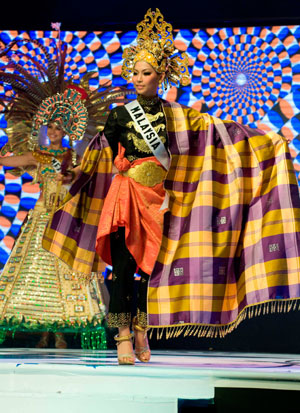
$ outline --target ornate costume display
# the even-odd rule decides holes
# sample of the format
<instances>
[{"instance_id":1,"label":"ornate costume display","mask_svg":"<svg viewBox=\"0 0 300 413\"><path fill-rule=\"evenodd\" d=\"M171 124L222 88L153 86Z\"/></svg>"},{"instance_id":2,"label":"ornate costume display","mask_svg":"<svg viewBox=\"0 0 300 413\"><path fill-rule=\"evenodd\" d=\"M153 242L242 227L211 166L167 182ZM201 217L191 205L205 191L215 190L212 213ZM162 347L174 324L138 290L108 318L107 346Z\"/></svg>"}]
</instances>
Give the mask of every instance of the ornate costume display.
<instances>
[{"instance_id":1,"label":"ornate costume display","mask_svg":"<svg viewBox=\"0 0 300 413\"><path fill-rule=\"evenodd\" d=\"M99 345L105 347L105 332L102 326L102 322L105 315L105 308L98 283L95 279L87 285L83 283L78 274L54 256L42 249L41 242L45 227L50 217L57 191L57 174L49 161L53 158L61 162L65 151L54 154L48 151L49 155L39 159L39 166L37 180L41 183L43 197L37 201L35 208L31 210L12 251L11 255L6 264L0 278L0 325L2 330L43 331L81 332L97 330L101 333L96 339L96 334L92 334L94 340L100 340ZM65 186L61 186L59 196L61 201L68 190ZM38 159L40 155L35 155Z\"/></svg>"},{"instance_id":2,"label":"ornate costume display","mask_svg":"<svg viewBox=\"0 0 300 413\"><path fill-rule=\"evenodd\" d=\"M14 93L1 102L5 109L5 113L8 124L7 133L9 140L2 153L11 152L16 156L31 152L38 165L11 171L18 174L28 171L41 186L41 195L34 208L30 212L0 277L0 331L29 331L78 332L82 333L82 347L106 348L106 337L103 322L106 313L100 289L98 277L93 277L88 284L84 283L80 274L43 249L41 243L45 228L54 211L62 201L68 191L68 187L57 182L57 174L69 172L79 161L77 153L73 148L76 141L87 139L103 128L111 103L124 101L125 93L118 88L107 88L103 92L91 91L88 86L90 74L83 78L80 84L64 81L64 63L67 49L62 46L55 62L49 56L46 49L36 40L14 40L0 55L5 63L0 69L0 81L11 85ZM16 62L18 57L22 52L18 46L24 42L31 42L43 52L47 63L47 68L29 58L39 76L33 76ZM49 149L45 142L47 125L52 123L60 127L69 138L70 147L59 150ZM103 263L97 269L98 273L105 268Z\"/></svg>"},{"instance_id":3,"label":"ornate costume display","mask_svg":"<svg viewBox=\"0 0 300 413\"><path fill-rule=\"evenodd\" d=\"M158 98L144 102L142 96L137 99L170 155L170 166L166 171L153 156L140 132L124 106L112 111L103 132L95 136L85 153L77 181L72 185L63 205L55 214L48 226L43 241L43 246L75 269L88 275L100 265L94 248L108 262L114 263L114 254L119 251L126 252L128 267L119 269L117 257L113 274L117 283L121 274L139 269L144 277L150 275L147 303L148 315L137 313L138 323L157 330L159 338L163 332L168 336L189 335L222 337L236 327L243 318L271 311L289 311L299 304L300 294L300 204L298 187L286 140L279 135L249 128L232 121L224 121L176 103L171 103ZM186 81L184 66L171 64L172 37L164 33L171 30L171 26L164 23L158 9L155 14L148 11L142 24L138 26L138 46L124 51L123 77L128 78L137 61L142 60L152 65L157 72L164 72L167 80L173 79L174 69L178 80ZM111 326L129 325L131 316L125 290L124 305L111 310ZM118 175L111 181L112 162L120 170ZM158 28L158 39L152 40L152 30ZM149 31L143 38L143 32L149 23Z\"/></svg>"}]
</instances>

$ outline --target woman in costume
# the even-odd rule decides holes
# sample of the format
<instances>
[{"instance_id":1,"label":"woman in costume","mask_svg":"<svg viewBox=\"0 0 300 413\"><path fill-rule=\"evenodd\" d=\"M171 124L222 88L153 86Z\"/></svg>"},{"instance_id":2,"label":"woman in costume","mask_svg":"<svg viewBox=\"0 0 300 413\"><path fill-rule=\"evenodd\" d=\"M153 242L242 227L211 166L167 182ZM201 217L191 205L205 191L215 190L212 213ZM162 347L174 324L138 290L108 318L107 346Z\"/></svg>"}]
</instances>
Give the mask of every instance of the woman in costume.
<instances>
[{"instance_id":1,"label":"woman in costume","mask_svg":"<svg viewBox=\"0 0 300 413\"><path fill-rule=\"evenodd\" d=\"M62 50L56 64L49 56L46 50L39 42L32 40L32 44L43 51L48 61L48 69L42 68L37 61L35 68L44 81L38 81L27 71L16 62L20 49L15 47L27 41L14 41L2 54L9 61L0 69L0 81L11 85L15 94L8 98L5 114L8 122L7 133L9 141L6 149L14 155L0 158L0 165L15 168L12 172L18 173L29 172L40 185L40 196L33 210L31 210L0 277L0 332L13 331L42 332L42 336L36 347L48 347L49 333L55 332L55 348L66 348L67 344L63 336L63 332L82 332L82 347L105 348L106 342L103 321L105 317L105 308L97 278L85 284L82 279L82 275L72 269L53 255L42 249L41 242L45 227L49 219L68 191L68 185L74 179L79 158L73 147L74 143L82 139L87 132L94 134L98 128L103 128L104 119L110 104L121 98L120 91L108 88L103 92L90 91L87 84L91 73L83 79L80 85L65 81L62 76L66 49ZM63 146L63 138L67 135L69 139L69 147ZM64 185L58 180L62 173L64 177ZM12 68L19 74L11 73ZM98 272L102 271L99 265Z\"/></svg>"},{"instance_id":2,"label":"woman in costume","mask_svg":"<svg viewBox=\"0 0 300 413\"><path fill-rule=\"evenodd\" d=\"M131 322L134 331L135 345L135 355L141 362L148 362L150 358L150 351L146 337L147 331L147 294L149 278L155 263L160 247L162 237L163 215L167 208L161 208L165 194L163 186L163 180L166 175L166 169L160 160L156 158L151 149L140 135L138 128L124 106L113 109L105 126L104 133L113 152L114 165L118 172L113 180L105 200L99 224L97 239L96 251L103 260L111 264L113 269L108 318L108 326L119 328L119 334L115 337L118 347L118 358L120 364L134 364L134 356L130 341L133 335L130 331ZM148 62L137 59L133 71L132 80L138 95L138 101L146 115L149 130L153 130L160 140L165 154L164 162L167 166L169 157L167 152L168 144L165 119L157 91L164 77L164 73L158 73ZM132 319L132 304L134 288L134 275L137 270L141 278L138 287L136 316Z\"/></svg>"},{"instance_id":3,"label":"woman in costume","mask_svg":"<svg viewBox=\"0 0 300 413\"><path fill-rule=\"evenodd\" d=\"M111 111L103 132L111 149L117 173L112 182L102 210L97 237L96 252L104 261L112 265L113 270L109 309L107 318L108 326L118 328L120 333L115 336L118 349L118 359L120 364L134 364L136 356L141 362L148 362L150 358L150 351L147 338L147 294L149 278L157 258L162 238L163 215L167 208L161 208L165 195L163 183L169 165L168 142L166 127L166 121L161 102L157 94L158 89L164 83L188 83L187 56L176 55L170 35L165 37L170 26L165 23L161 14L156 13L154 25L159 24L164 32L162 42L156 45L157 33L151 39L150 28L140 25L143 32L139 37L137 49L125 51L125 61L122 74L128 81L131 74L141 111L147 119L148 129L147 133L149 144L142 137L138 127L124 106L115 108ZM132 320L135 271L141 276L138 288L136 314ZM135 350L134 355L131 340L134 335L130 332L131 324L134 330ZM157 158L157 152L162 156ZM152 18L152 12L148 15ZM165 55L161 57L163 50Z\"/></svg>"},{"instance_id":4,"label":"woman in costume","mask_svg":"<svg viewBox=\"0 0 300 413\"><path fill-rule=\"evenodd\" d=\"M132 79L138 95L137 100L112 110L103 132L95 137L84 155L78 178L71 188L63 206L56 212L45 233L42 245L76 269L88 274L94 266L98 255L113 266L113 284L108 317L109 325L120 328L117 337L119 364L134 364L135 359L132 348L130 329L131 323L135 334L135 356L145 363L151 359L146 335L147 327L157 330L158 336L176 337L181 334L199 336L224 336L239 324L247 315L251 316L270 311L288 311L297 305L300 295L300 205L297 183L286 141L278 135L248 128L233 121L223 121L176 103L164 101L156 95L159 83L188 84L187 55L177 55L174 45L171 25L165 22L158 8L155 13L148 9L144 21L137 25L137 46L125 49L122 74L125 79ZM131 321L132 283L135 270L141 275L136 315ZM112 162L119 172L111 182ZM90 248L84 243L88 233L92 244ZM96 242L96 255L92 241Z\"/></svg>"},{"instance_id":5,"label":"woman in costume","mask_svg":"<svg viewBox=\"0 0 300 413\"><path fill-rule=\"evenodd\" d=\"M168 205L162 207L165 196L163 184L169 165L170 157L168 151L169 145L165 117L161 101L157 93L163 84L178 83L186 85L189 81L187 56L176 54L168 32L168 26L163 20L163 16L158 12L154 15L150 10L142 23L137 27L139 34L137 47L125 49L123 56L124 60L122 74L124 78L133 82L137 95L137 101L131 102L129 111L125 106L115 108L111 112L103 132L112 150L114 164L118 172L113 180L105 200L98 227L96 251L103 260L111 264L113 268L109 310L107 319L109 327L118 327L119 333L115 338L118 349L118 359L120 364L134 364L135 356L142 362L150 362L150 351L147 338L147 300L148 282L158 255L162 239L163 217ZM137 270L141 278L138 287L136 315L132 318L132 305L134 281L134 274ZM159 25L163 34L160 40L155 32L151 32L151 26L147 25L147 18L151 19L154 27ZM135 355L132 351L131 339L134 334ZM132 324L134 333L129 332Z\"/></svg>"}]
</instances>

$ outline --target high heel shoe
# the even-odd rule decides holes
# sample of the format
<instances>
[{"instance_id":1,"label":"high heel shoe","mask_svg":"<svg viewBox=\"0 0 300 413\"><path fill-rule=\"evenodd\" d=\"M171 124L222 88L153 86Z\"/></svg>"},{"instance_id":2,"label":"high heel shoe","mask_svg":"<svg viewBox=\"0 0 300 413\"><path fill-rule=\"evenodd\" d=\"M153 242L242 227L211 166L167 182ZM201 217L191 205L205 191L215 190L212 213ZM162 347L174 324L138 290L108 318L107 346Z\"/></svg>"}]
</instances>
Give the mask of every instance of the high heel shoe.
<instances>
[{"instance_id":1,"label":"high heel shoe","mask_svg":"<svg viewBox=\"0 0 300 413\"><path fill-rule=\"evenodd\" d=\"M134 331L138 333L139 332L143 332L144 334L144 339L146 343L146 345L142 347L135 345L135 354L138 360L144 363L145 363L149 362L151 357L151 353L148 341L147 334L148 328L146 327L142 327L137 323L137 319L135 316L132 321L132 326ZM137 339L135 336L135 343L137 343Z\"/></svg>"},{"instance_id":2,"label":"high heel shoe","mask_svg":"<svg viewBox=\"0 0 300 413\"><path fill-rule=\"evenodd\" d=\"M126 353L118 354L118 361L119 365L134 365L135 363L135 356L133 352L129 352L131 353ZM117 347L119 346L121 342L128 341L132 344L132 339L134 335L135 334L131 333L130 334L123 336L116 335L115 334L114 339L116 342Z\"/></svg>"},{"instance_id":3,"label":"high heel shoe","mask_svg":"<svg viewBox=\"0 0 300 413\"><path fill-rule=\"evenodd\" d=\"M35 347L38 348L48 348L49 344L49 340L50 334L49 332L43 332L41 337L39 341L38 342Z\"/></svg>"},{"instance_id":4,"label":"high heel shoe","mask_svg":"<svg viewBox=\"0 0 300 413\"><path fill-rule=\"evenodd\" d=\"M55 347L58 349L66 349L67 347L67 343L65 339L64 340L64 335L61 333L55 333Z\"/></svg>"}]
</instances>

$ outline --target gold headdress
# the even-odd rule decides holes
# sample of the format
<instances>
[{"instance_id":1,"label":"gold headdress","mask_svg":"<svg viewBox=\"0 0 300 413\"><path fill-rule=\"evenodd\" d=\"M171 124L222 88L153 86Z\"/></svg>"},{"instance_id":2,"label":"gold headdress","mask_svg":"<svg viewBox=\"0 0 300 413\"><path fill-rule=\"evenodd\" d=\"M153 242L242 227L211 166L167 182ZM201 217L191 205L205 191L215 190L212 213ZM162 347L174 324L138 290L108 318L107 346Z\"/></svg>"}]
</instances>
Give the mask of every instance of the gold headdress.
<instances>
[{"instance_id":1,"label":"gold headdress","mask_svg":"<svg viewBox=\"0 0 300 413\"><path fill-rule=\"evenodd\" d=\"M90 72L81 78L80 83L74 83L72 79L66 80L64 76L67 47L60 42L56 61L51 58L46 48L37 39L16 39L4 48L0 49L0 85L8 84L11 88L11 94L0 95L0 110L5 116L7 123L6 131L8 138L8 143L1 150L2 155L9 151L15 155L19 155L25 152L35 150L39 148L42 127L52 122L58 123L69 137L71 147L73 142L81 140L88 140L103 128L109 113L110 103L123 103L127 102L126 95L131 93L124 88L104 85L104 91L90 90L89 81L95 73ZM41 60L33 58L30 54L30 47L28 53L24 54L22 47L25 43L37 48ZM26 60L30 68L23 67L19 62L21 58ZM76 159L76 154L73 150L73 158Z\"/></svg>"},{"instance_id":2,"label":"gold headdress","mask_svg":"<svg viewBox=\"0 0 300 413\"><path fill-rule=\"evenodd\" d=\"M130 46L124 50L123 55L122 77L127 80L130 80L136 62L141 61L145 61L151 65L157 73L165 73L164 85L170 84L179 85L177 84L186 85L190 82L188 67L188 57L186 53L181 54L175 49L172 31L172 25L164 21L164 18L158 8L155 13L149 9L144 17L144 20L137 25L138 36L137 37L137 46Z\"/></svg>"}]
</instances>

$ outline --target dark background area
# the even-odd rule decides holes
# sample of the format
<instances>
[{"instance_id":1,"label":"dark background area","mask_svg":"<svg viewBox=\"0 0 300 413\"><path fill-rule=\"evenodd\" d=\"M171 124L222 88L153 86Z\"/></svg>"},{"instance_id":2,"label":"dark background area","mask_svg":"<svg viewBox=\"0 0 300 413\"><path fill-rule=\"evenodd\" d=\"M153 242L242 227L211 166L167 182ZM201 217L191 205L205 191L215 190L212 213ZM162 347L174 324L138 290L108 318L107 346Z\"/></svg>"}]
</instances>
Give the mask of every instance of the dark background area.
<instances>
[{"instance_id":1,"label":"dark background area","mask_svg":"<svg viewBox=\"0 0 300 413\"><path fill-rule=\"evenodd\" d=\"M191 0L190 2L169 0L155 2L115 0L104 1L94 0L48 0L44 1L38 0L18 1L2 0L0 10L0 30L49 30L51 22L62 22L62 30L117 30L134 29L137 22L141 21L148 8L159 8L167 21L172 23L174 29L179 28L197 28L202 27L254 25L299 24L300 20L300 5L296 0L229 0L225 1L221 0Z\"/></svg>"}]
</instances>

